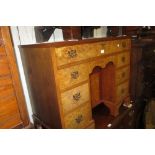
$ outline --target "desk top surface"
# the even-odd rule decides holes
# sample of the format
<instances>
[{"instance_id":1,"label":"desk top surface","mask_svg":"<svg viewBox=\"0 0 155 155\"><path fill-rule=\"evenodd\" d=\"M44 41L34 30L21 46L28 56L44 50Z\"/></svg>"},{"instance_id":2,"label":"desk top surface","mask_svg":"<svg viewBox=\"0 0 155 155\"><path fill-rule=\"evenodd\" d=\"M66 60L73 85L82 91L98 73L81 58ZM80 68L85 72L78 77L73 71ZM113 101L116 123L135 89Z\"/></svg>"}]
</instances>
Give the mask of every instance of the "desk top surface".
<instances>
[{"instance_id":1,"label":"desk top surface","mask_svg":"<svg viewBox=\"0 0 155 155\"><path fill-rule=\"evenodd\" d=\"M64 41L58 42L46 43L32 44L24 45L20 45L19 48L33 48L38 47L36 48L41 47L43 47L41 48L46 47L57 47L68 46L82 44L93 43L105 41L119 40L124 39L130 39L130 37L128 36L120 36L116 37L112 37L98 38L94 38L88 39L78 40Z\"/></svg>"}]
</instances>

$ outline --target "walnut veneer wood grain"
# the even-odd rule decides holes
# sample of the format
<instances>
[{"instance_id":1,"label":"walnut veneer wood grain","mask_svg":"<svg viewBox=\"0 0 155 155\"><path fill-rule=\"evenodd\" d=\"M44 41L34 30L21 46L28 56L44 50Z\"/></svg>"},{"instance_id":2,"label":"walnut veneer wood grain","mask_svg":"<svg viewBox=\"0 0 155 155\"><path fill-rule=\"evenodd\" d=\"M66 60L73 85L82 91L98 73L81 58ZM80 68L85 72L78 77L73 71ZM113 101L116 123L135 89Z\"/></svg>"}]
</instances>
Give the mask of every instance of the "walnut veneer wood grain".
<instances>
[{"instance_id":1,"label":"walnut veneer wood grain","mask_svg":"<svg viewBox=\"0 0 155 155\"><path fill-rule=\"evenodd\" d=\"M86 83L82 85L70 90L66 91L63 93L61 93L61 103L63 103L62 105L64 114L68 113L68 112L82 104L89 101L90 98L89 89L88 83Z\"/></svg>"},{"instance_id":2,"label":"walnut veneer wood grain","mask_svg":"<svg viewBox=\"0 0 155 155\"><path fill-rule=\"evenodd\" d=\"M84 81L88 80L89 76L89 65L87 63L83 63L85 64L75 65L71 67L59 70L58 71L57 75L58 77L60 88L62 90L64 90L68 88L69 87L75 86L74 85ZM65 81L64 79L65 76Z\"/></svg>"},{"instance_id":3,"label":"walnut veneer wood grain","mask_svg":"<svg viewBox=\"0 0 155 155\"><path fill-rule=\"evenodd\" d=\"M90 128L94 127L94 122L92 116L92 107L94 107L101 102L103 102L109 107L111 114L115 116L118 115L118 109L122 102L125 96L129 94L128 83L123 82L127 82L129 77L130 63L130 45L131 47L130 39L126 37L118 38L94 39L79 41L74 41L33 45L28 45L20 46L20 49L25 70L26 77L29 87L32 103L33 111L37 125L36 126L47 128ZM100 72L94 72L94 68L100 67ZM122 93L122 89L126 89L123 94Z\"/></svg>"}]
</instances>

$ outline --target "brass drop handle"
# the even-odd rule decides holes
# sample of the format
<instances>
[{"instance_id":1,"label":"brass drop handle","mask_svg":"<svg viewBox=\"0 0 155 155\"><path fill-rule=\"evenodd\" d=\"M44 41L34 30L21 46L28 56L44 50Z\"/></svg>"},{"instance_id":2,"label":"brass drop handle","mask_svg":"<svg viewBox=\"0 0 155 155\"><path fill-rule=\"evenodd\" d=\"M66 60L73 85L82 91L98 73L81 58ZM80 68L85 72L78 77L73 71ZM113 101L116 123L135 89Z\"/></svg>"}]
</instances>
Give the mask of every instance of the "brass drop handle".
<instances>
[{"instance_id":1,"label":"brass drop handle","mask_svg":"<svg viewBox=\"0 0 155 155\"><path fill-rule=\"evenodd\" d=\"M79 76L79 72L77 71L73 71L71 74L71 78L73 79L77 79Z\"/></svg>"},{"instance_id":2,"label":"brass drop handle","mask_svg":"<svg viewBox=\"0 0 155 155\"><path fill-rule=\"evenodd\" d=\"M77 53L76 50L72 50L68 51L68 56L69 58L73 58L77 57Z\"/></svg>"},{"instance_id":3,"label":"brass drop handle","mask_svg":"<svg viewBox=\"0 0 155 155\"><path fill-rule=\"evenodd\" d=\"M122 78L126 77L125 76L125 72L122 73Z\"/></svg>"},{"instance_id":4,"label":"brass drop handle","mask_svg":"<svg viewBox=\"0 0 155 155\"><path fill-rule=\"evenodd\" d=\"M76 123L79 124L83 121L83 115L81 114L82 115L78 115L77 118L75 118Z\"/></svg>"},{"instance_id":5,"label":"brass drop handle","mask_svg":"<svg viewBox=\"0 0 155 155\"><path fill-rule=\"evenodd\" d=\"M81 96L80 92L77 93L73 95L73 100L78 101L80 100Z\"/></svg>"},{"instance_id":6,"label":"brass drop handle","mask_svg":"<svg viewBox=\"0 0 155 155\"><path fill-rule=\"evenodd\" d=\"M125 56L124 56L121 58L122 62L125 62Z\"/></svg>"}]
</instances>

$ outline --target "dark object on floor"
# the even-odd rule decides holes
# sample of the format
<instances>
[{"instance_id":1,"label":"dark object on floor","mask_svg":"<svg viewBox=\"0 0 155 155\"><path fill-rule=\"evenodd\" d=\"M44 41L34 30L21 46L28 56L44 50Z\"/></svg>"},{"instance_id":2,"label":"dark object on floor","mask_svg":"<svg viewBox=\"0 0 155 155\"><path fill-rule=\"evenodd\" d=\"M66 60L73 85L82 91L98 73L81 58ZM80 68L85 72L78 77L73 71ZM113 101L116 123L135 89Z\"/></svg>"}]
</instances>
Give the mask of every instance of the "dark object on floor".
<instances>
[{"instance_id":1,"label":"dark object on floor","mask_svg":"<svg viewBox=\"0 0 155 155\"><path fill-rule=\"evenodd\" d=\"M130 108L128 108L121 106L120 109L120 114L116 117L111 116L109 112L109 110L103 103L97 106L97 107L93 109L93 117L95 121L96 127L98 129L133 129L134 127L134 107Z\"/></svg>"}]
</instances>

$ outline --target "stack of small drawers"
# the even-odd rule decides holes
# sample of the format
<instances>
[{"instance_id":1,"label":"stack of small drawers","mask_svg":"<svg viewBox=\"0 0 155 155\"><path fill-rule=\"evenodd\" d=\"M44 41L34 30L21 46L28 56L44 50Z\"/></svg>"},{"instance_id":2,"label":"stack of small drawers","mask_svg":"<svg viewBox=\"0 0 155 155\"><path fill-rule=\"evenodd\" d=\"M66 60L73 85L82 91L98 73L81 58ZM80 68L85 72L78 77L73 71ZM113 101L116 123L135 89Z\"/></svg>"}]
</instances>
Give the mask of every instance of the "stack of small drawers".
<instances>
[{"instance_id":1,"label":"stack of small drawers","mask_svg":"<svg viewBox=\"0 0 155 155\"><path fill-rule=\"evenodd\" d=\"M91 115L90 91L89 80L89 75L92 71L95 66L101 66L103 69L108 62L112 61L116 66L116 103L113 103L119 106L124 97L125 97L129 94L129 90L130 58L130 39L125 39L123 40L105 41L103 42L95 43L70 46L57 48L55 51L56 55L57 73L57 78L59 82L60 95L62 108L63 109L64 119L65 128L84 128L92 124Z\"/></svg>"}]
</instances>

